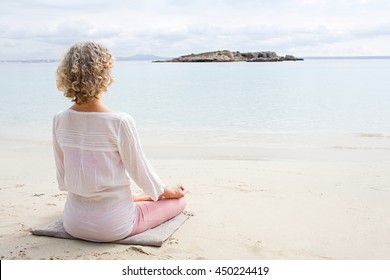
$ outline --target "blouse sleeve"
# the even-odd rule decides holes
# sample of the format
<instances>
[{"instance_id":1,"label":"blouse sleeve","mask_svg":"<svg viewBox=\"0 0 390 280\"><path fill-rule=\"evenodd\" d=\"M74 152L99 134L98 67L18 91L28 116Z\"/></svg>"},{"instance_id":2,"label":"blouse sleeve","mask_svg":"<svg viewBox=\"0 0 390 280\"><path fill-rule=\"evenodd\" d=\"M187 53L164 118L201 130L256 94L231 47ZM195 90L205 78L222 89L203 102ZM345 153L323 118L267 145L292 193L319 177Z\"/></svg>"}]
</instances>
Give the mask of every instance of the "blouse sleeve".
<instances>
[{"instance_id":1,"label":"blouse sleeve","mask_svg":"<svg viewBox=\"0 0 390 280\"><path fill-rule=\"evenodd\" d=\"M164 191L164 184L163 184L146 157L142 149L134 120L129 117L127 117L122 120L119 131L118 138L118 148L121 158L126 169L130 176L143 191L155 201L159 199L158 198Z\"/></svg>"},{"instance_id":2,"label":"blouse sleeve","mask_svg":"<svg viewBox=\"0 0 390 280\"><path fill-rule=\"evenodd\" d=\"M53 118L52 135L53 149L56 168L56 175L59 189L63 191L65 191L66 190L64 182L64 159L62 150L59 145L57 138L56 132L56 128L57 118L55 117Z\"/></svg>"}]
</instances>

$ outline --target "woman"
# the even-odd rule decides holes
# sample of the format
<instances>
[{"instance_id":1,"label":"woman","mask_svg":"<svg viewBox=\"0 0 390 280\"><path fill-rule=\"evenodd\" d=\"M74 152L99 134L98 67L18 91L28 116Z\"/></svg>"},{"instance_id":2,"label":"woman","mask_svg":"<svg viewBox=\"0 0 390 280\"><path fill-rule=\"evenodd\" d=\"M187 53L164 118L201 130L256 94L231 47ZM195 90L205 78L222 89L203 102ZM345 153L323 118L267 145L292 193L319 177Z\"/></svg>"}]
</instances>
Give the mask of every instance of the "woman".
<instances>
[{"instance_id":1,"label":"woman","mask_svg":"<svg viewBox=\"0 0 390 280\"><path fill-rule=\"evenodd\" d=\"M112 83L111 70L113 66L113 57L104 46L91 42L86 42L73 45L65 55L57 70L57 88L64 92L65 96L72 99L73 106L55 115L53 122L53 144L59 189L68 192L63 214L63 222L65 230L74 237L97 242L108 242L122 239L154 227L179 214L184 209L186 189L179 185L171 188L165 187L143 153L134 121L128 114L113 112L102 102L102 93L107 91L108 86ZM130 188L130 176L143 191L143 195L133 197Z\"/></svg>"}]
</instances>

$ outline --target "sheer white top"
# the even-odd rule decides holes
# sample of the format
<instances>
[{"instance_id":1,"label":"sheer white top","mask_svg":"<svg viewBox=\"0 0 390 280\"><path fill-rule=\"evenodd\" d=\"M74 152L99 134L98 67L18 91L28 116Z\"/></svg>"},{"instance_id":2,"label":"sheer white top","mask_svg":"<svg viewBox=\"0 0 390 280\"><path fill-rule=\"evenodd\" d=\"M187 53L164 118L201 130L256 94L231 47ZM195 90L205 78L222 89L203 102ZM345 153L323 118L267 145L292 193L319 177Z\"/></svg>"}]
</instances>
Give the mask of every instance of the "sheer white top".
<instances>
[{"instance_id":1,"label":"sheer white top","mask_svg":"<svg viewBox=\"0 0 390 280\"><path fill-rule=\"evenodd\" d=\"M154 200L157 200L159 195L163 193L164 186L147 159L141 146L134 120L128 114L108 112L80 112L68 109L55 115L53 122L53 145L59 189L68 192L67 199L63 215L64 228L70 234L76 237L93 241L111 241L121 239L129 235L135 223L136 211L130 188L131 178L135 181L140 188Z\"/></svg>"}]
</instances>

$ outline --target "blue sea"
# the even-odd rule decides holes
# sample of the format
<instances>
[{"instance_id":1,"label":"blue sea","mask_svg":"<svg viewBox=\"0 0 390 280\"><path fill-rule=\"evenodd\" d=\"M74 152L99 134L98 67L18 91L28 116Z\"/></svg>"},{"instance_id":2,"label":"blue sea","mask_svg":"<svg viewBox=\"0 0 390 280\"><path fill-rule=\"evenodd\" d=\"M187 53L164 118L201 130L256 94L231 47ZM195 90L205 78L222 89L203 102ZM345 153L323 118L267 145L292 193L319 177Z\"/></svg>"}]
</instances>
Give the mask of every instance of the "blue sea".
<instances>
[{"instance_id":1,"label":"blue sea","mask_svg":"<svg viewBox=\"0 0 390 280\"><path fill-rule=\"evenodd\" d=\"M213 130L265 132L269 133L292 132L296 133L308 132L385 133L390 131L390 59L306 59L306 61L266 63L153 63L149 61L117 61L113 73L115 81L103 99L114 111L124 111L130 114L136 119L138 127L177 130ZM0 63L0 75L2 108L0 112L0 125L2 137L11 138L25 136L36 138L50 138L52 116L58 111L71 106L70 102L56 89L55 74L57 63Z\"/></svg>"}]
</instances>

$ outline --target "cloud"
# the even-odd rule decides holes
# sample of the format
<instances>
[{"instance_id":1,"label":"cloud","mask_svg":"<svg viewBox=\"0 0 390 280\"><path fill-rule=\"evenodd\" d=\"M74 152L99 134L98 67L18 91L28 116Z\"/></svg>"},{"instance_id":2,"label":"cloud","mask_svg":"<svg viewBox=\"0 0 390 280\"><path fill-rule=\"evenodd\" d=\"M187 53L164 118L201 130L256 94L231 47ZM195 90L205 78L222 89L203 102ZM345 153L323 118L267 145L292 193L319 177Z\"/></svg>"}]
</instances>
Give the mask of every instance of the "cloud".
<instances>
[{"instance_id":1,"label":"cloud","mask_svg":"<svg viewBox=\"0 0 390 280\"><path fill-rule=\"evenodd\" d=\"M67 21L61 23L55 27L47 34L43 37L44 39L57 44L68 44L77 41L100 40L113 38L121 35L122 31L122 27L110 24L95 25L88 21L84 20L76 20L74 21Z\"/></svg>"},{"instance_id":2,"label":"cloud","mask_svg":"<svg viewBox=\"0 0 390 280\"><path fill-rule=\"evenodd\" d=\"M356 37L365 37L365 38L382 36L389 37L390 35L390 21L385 23L374 26L365 26L367 25L358 26L353 30L351 32L352 35Z\"/></svg>"},{"instance_id":3,"label":"cloud","mask_svg":"<svg viewBox=\"0 0 390 280\"><path fill-rule=\"evenodd\" d=\"M125 56L137 53L151 53L167 56L175 56L187 53L221 49L227 49L244 51L265 50L272 50L283 53L294 51L297 56L315 52L335 55L354 50L360 54L363 50L368 54L385 54L390 47L390 24L388 18L390 2L383 0L358 1L346 0L282 0L268 1L246 0L239 1L231 0L200 0L196 1L166 0L123 1L89 0L82 1L74 0L63 1L51 0L0 0L0 59L23 57L30 55L41 57L51 55L56 55L76 41L94 40L104 42L119 56Z\"/></svg>"}]
</instances>

